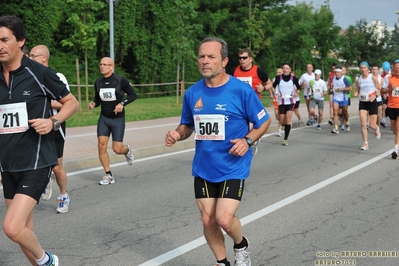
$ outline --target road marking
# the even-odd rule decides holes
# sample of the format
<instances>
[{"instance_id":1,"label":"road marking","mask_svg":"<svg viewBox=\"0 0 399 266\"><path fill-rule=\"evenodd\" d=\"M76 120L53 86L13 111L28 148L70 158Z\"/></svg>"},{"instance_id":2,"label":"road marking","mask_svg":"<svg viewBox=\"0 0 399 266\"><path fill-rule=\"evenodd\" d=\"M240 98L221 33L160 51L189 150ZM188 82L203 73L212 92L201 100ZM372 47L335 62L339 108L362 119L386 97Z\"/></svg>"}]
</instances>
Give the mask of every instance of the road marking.
<instances>
[{"instance_id":1,"label":"road marking","mask_svg":"<svg viewBox=\"0 0 399 266\"><path fill-rule=\"evenodd\" d=\"M149 129L154 128L165 127L176 126L176 123L170 123L168 124L163 124L151 126L138 127L130 128L126 128L125 131L135 131ZM89 136L92 136L97 135L96 129L94 129L95 132L83 134L69 135L67 135L67 139L74 138Z\"/></svg>"},{"instance_id":2,"label":"road marking","mask_svg":"<svg viewBox=\"0 0 399 266\"><path fill-rule=\"evenodd\" d=\"M292 203L321 189L343 178L384 158L391 154L392 150L390 150L365 162L349 169L330 178L312 186L282 200L240 219L242 226L243 226L263 217ZM207 243L204 237L200 237L188 243L170 251L163 254L157 257L139 265L140 266L157 266L167 262Z\"/></svg>"},{"instance_id":3,"label":"road marking","mask_svg":"<svg viewBox=\"0 0 399 266\"><path fill-rule=\"evenodd\" d=\"M152 156L134 160L133 163L137 163L150 160L171 156L188 152L194 151L196 149L192 148L190 149L182 150L180 151L163 154ZM98 167L97 167L71 172L68 173L68 177L70 176L74 176L99 170L103 170L103 168L104 167L100 166ZM120 162L122 163L111 164L110 167L113 168L120 166L126 166L126 162Z\"/></svg>"}]
</instances>

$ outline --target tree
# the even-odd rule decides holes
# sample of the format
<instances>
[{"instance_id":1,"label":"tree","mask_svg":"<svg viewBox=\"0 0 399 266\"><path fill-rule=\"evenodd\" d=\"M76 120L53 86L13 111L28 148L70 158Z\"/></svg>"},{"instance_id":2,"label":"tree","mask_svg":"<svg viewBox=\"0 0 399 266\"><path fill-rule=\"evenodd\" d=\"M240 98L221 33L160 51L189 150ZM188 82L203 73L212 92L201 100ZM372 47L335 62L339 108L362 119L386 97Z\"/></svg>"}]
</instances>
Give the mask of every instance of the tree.
<instances>
[{"instance_id":1,"label":"tree","mask_svg":"<svg viewBox=\"0 0 399 266\"><path fill-rule=\"evenodd\" d=\"M26 44L29 48L40 44L44 44L49 47L51 52L58 45L54 41L53 37L58 28L63 21L62 11L65 6L63 0L43 1L9 0L3 0L2 2L0 14L4 15L8 15L12 14L22 19L26 28L27 36L28 36Z\"/></svg>"},{"instance_id":2,"label":"tree","mask_svg":"<svg viewBox=\"0 0 399 266\"><path fill-rule=\"evenodd\" d=\"M109 23L103 20L99 20L96 16L98 12L106 7L104 2L92 0L67 0L66 2L71 10L73 10L66 22L68 24L73 28L73 34L60 42L64 46L75 47L79 51L83 51L84 55L86 88L86 102L89 102L88 81L88 54L90 51L92 56L96 46L99 33L106 33L109 28Z\"/></svg>"},{"instance_id":3,"label":"tree","mask_svg":"<svg viewBox=\"0 0 399 266\"><path fill-rule=\"evenodd\" d=\"M287 61L291 63L294 71L296 71L297 65L304 68L308 62L312 62L312 54L311 52L316 44L312 29L315 27L312 14L313 8L305 3L301 3L294 6L285 6L278 24L275 29L271 47L277 50L274 54L279 60L280 64Z\"/></svg>"},{"instance_id":4,"label":"tree","mask_svg":"<svg viewBox=\"0 0 399 266\"><path fill-rule=\"evenodd\" d=\"M357 21L355 26L350 26L342 36L341 41L341 48L339 53L342 58L346 59L348 64L359 63L362 61L366 61L372 63L381 61L387 55L388 43L390 35L385 26L385 29L381 31L378 23L367 24L366 19L362 19Z\"/></svg>"},{"instance_id":5,"label":"tree","mask_svg":"<svg viewBox=\"0 0 399 266\"><path fill-rule=\"evenodd\" d=\"M313 56L319 59L321 67L322 73L324 73L324 66L329 57L332 52L338 45L339 40L337 38L340 31L340 27L334 24L334 15L328 7L328 2L326 2L326 5L320 6L322 7L314 12L313 17L315 27L312 28L312 35L315 40L316 46L315 44L314 49Z\"/></svg>"},{"instance_id":6,"label":"tree","mask_svg":"<svg viewBox=\"0 0 399 266\"><path fill-rule=\"evenodd\" d=\"M355 44L358 42L357 33L357 29L353 26L351 25L346 29L345 33L340 36L339 37L339 45L337 50L339 57L340 57L346 61L349 66L358 60L359 51L358 50L358 46Z\"/></svg>"},{"instance_id":7,"label":"tree","mask_svg":"<svg viewBox=\"0 0 399 266\"><path fill-rule=\"evenodd\" d=\"M387 42L387 53L383 59L382 57L382 61L390 61L395 60L399 58L399 31L398 24L395 23L394 28L394 29L390 35L390 37L388 41Z\"/></svg>"}]
</instances>

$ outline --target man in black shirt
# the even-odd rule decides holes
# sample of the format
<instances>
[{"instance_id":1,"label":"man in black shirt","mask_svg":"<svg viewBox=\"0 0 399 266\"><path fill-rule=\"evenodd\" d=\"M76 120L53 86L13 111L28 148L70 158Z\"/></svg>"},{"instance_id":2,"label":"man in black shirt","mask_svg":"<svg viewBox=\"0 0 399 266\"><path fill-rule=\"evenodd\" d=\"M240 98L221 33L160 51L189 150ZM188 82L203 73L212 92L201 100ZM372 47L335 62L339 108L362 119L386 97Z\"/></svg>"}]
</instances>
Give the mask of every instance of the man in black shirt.
<instances>
[{"instance_id":1,"label":"man in black shirt","mask_svg":"<svg viewBox=\"0 0 399 266\"><path fill-rule=\"evenodd\" d=\"M54 71L24 56L22 50L26 40L26 32L22 20L14 16L1 16L0 21L0 142L0 168L2 176L4 195L7 208L3 226L5 234L14 242L18 244L32 265L59 265L58 257L43 250L33 230L33 224L32 211L37 204L49 180L52 169L57 163L57 155L54 140L53 130L59 130L59 125L77 111L79 104ZM51 100L56 100L64 105L56 115L52 115Z\"/></svg>"},{"instance_id":2,"label":"man in black shirt","mask_svg":"<svg viewBox=\"0 0 399 266\"><path fill-rule=\"evenodd\" d=\"M130 144L123 145L123 140L125 128L125 111L123 107L137 99L137 95L127 79L123 77L113 73L114 65L114 61L108 57L103 57L100 62L100 71L103 77L99 79L95 82L95 100L88 105L90 110L101 105L101 113L98 122L97 128L98 144L99 158L106 174L99 183L101 185L106 185L115 183L115 179L111 172L109 154L108 156L107 147L111 132L113 140L112 145L113 151L117 154L124 154L130 166L133 162L134 158ZM125 94L127 94L127 98L123 99Z\"/></svg>"}]
</instances>

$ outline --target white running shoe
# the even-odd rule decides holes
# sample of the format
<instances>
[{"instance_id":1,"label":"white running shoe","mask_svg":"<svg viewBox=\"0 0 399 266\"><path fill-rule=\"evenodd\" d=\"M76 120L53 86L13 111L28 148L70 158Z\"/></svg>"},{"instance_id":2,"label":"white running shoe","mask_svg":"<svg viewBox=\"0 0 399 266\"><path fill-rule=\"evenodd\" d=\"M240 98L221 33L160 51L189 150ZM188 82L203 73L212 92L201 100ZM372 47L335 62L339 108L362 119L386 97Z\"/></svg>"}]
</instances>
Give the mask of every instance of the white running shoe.
<instances>
[{"instance_id":1,"label":"white running shoe","mask_svg":"<svg viewBox=\"0 0 399 266\"><path fill-rule=\"evenodd\" d=\"M114 176L109 175L111 174L106 174L100 182L99 180L99 184L102 185L106 185L113 184L115 183L115 179Z\"/></svg>"},{"instance_id":2,"label":"white running shoe","mask_svg":"<svg viewBox=\"0 0 399 266\"><path fill-rule=\"evenodd\" d=\"M250 254L249 249L249 243L247 237L248 246L240 249L234 249L235 257L235 259L234 266L251 266Z\"/></svg>"},{"instance_id":3,"label":"white running shoe","mask_svg":"<svg viewBox=\"0 0 399 266\"><path fill-rule=\"evenodd\" d=\"M43 193L42 194L42 199L46 201L50 199L52 195L52 186L56 178L54 173L52 172L50 177L49 180L49 181Z\"/></svg>"},{"instance_id":4,"label":"white running shoe","mask_svg":"<svg viewBox=\"0 0 399 266\"><path fill-rule=\"evenodd\" d=\"M368 150L369 148L369 147L368 143L364 143L362 147L361 146L361 150Z\"/></svg>"},{"instance_id":5,"label":"white running shoe","mask_svg":"<svg viewBox=\"0 0 399 266\"><path fill-rule=\"evenodd\" d=\"M277 137L281 137L282 136L282 132L279 128L276 134Z\"/></svg>"},{"instance_id":6,"label":"white running shoe","mask_svg":"<svg viewBox=\"0 0 399 266\"><path fill-rule=\"evenodd\" d=\"M375 132L375 137L378 141L381 137L381 134L378 128L378 131Z\"/></svg>"},{"instance_id":7,"label":"white running shoe","mask_svg":"<svg viewBox=\"0 0 399 266\"><path fill-rule=\"evenodd\" d=\"M67 213L69 211L69 207L71 200L70 202L69 194L68 197L59 197L57 198L58 204L58 206L56 210L57 213Z\"/></svg>"},{"instance_id":8,"label":"white running shoe","mask_svg":"<svg viewBox=\"0 0 399 266\"><path fill-rule=\"evenodd\" d=\"M252 146L252 156L255 156L257 154L258 150L258 145L260 141L260 139L256 141L255 141Z\"/></svg>"},{"instance_id":9,"label":"white running shoe","mask_svg":"<svg viewBox=\"0 0 399 266\"><path fill-rule=\"evenodd\" d=\"M131 146L128 144L126 144L126 146L128 150L128 151L125 155L127 162L130 165L132 165L134 160L134 155L133 155Z\"/></svg>"},{"instance_id":10,"label":"white running shoe","mask_svg":"<svg viewBox=\"0 0 399 266\"><path fill-rule=\"evenodd\" d=\"M49 256L49 260L46 265L47 266L59 266L59 258L55 255L48 252L44 252Z\"/></svg>"}]
</instances>

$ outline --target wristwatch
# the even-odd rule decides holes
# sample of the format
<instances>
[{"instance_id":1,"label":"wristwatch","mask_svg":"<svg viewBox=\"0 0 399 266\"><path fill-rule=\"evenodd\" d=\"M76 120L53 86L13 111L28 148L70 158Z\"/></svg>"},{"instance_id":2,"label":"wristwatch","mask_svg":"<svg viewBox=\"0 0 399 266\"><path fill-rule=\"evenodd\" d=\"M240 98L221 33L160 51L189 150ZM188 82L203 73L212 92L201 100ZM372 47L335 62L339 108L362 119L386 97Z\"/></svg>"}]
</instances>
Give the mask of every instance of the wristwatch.
<instances>
[{"instance_id":1,"label":"wristwatch","mask_svg":"<svg viewBox=\"0 0 399 266\"><path fill-rule=\"evenodd\" d=\"M53 130L55 131L59 130L60 126L60 122L56 119L55 118L51 118L51 119L53 122Z\"/></svg>"},{"instance_id":2,"label":"wristwatch","mask_svg":"<svg viewBox=\"0 0 399 266\"><path fill-rule=\"evenodd\" d=\"M246 141L249 147L250 146L251 146L253 142L251 138L245 137L244 138Z\"/></svg>"}]
</instances>

